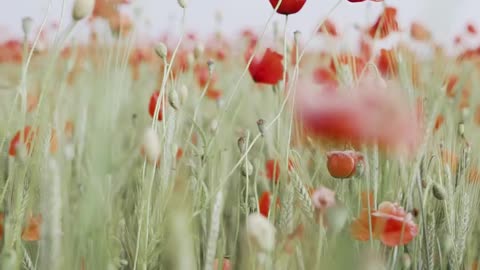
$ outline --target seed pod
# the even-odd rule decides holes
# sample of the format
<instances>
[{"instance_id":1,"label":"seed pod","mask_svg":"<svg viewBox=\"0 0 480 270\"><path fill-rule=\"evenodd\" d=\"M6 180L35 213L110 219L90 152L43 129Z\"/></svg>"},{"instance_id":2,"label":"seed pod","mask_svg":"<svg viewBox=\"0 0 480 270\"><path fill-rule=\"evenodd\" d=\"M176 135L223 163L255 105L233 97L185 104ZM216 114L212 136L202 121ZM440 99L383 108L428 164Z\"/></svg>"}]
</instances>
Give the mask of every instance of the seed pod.
<instances>
[{"instance_id":1,"label":"seed pod","mask_svg":"<svg viewBox=\"0 0 480 270\"><path fill-rule=\"evenodd\" d=\"M402 256L402 261L403 269L410 269L412 264L412 261L410 255L408 253L404 253Z\"/></svg>"},{"instance_id":2,"label":"seed pod","mask_svg":"<svg viewBox=\"0 0 480 270\"><path fill-rule=\"evenodd\" d=\"M181 8L185 9L187 6L187 0L177 0L178 3Z\"/></svg>"},{"instance_id":3,"label":"seed pod","mask_svg":"<svg viewBox=\"0 0 480 270\"><path fill-rule=\"evenodd\" d=\"M258 121L257 119L257 126L259 131L262 136L264 136L265 130L265 125L264 127L265 121L263 119L259 119Z\"/></svg>"},{"instance_id":4,"label":"seed pod","mask_svg":"<svg viewBox=\"0 0 480 270\"><path fill-rule=\"evenodd\" d=\"M253 169L253 164L247 159L246 161L242 162L241 172L244 177L248 176L250 177L253 173L254 167Z\"/></svg>"},{"instance_id":5,"label":"seed pod","mask_svg":"<svg viewBox=\"0 0 480 270\"><path fill-rule=\"evenodd\" d=\"M82 20L84 18L88 16L93 12L95 4L95 0L76 0L74 4L72 15L72 18L76 21Z\"/></svg>"},{"instance_id":6,"label":"seed pod","mask_svg":"<svg viewBox=\"0 0 480 270\"><path fill-rule=\"evenodd\" d=\"M177 92L173 89L171 89L168 94L168 101L169 103L173 109L178 110L180 102L179 99Z\"/></svg>"},{"instance_id":7,"label":"seed pod","mask_svg":"<svg viewBox=\"0 0 480 270\"><path fill-rule=\"evenodd\" d=\"M241 154L244 154L246 150L246 138L243 136L241 137L237 140L237 144Z\"/></svg>"},{"instance_id":8,"label":"seed pod","mask_svg":"<svg viewBox=\"0 0 480 270\"><path fill-rule=\"evenodd\" d=\"M22 29L25 36L28 36L31 31L32 27L33 21L31 17L24 17L22 20Z\"/></svg>"},{"instance_id":9,"label":"seed pod","mask_svg":"<svg viewBox=\"0 0 480 270\"><path fill-rule=\"evenodd\" d=\"M163 43L159 43L154 49L157 55L163 59L165 60L168 54L168 50L165 44Z\"/></svg>"},{"instance_id":10,"label":"seed pod","mask_svg":"<svg viewBox=\"0 0 480 270\"><path fill-rule=\"evenodd\" d=\"M435 182L432 186L432 193L436 199L441 200L445 200L446 196L447 196L446 193L445 189L443 187L436 183Z\"/></svg>"}]
</instances>

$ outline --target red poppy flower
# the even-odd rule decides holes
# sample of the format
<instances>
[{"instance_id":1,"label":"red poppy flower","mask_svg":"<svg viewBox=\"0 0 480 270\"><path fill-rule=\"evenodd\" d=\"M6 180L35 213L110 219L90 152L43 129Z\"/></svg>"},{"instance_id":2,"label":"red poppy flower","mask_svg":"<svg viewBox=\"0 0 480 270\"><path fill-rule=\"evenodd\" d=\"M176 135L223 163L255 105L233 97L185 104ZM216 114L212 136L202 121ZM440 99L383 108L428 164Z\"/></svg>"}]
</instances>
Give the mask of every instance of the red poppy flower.
<instances>
[{"instance_id":1,"label":"red poppy flower","mask_svg":"<svg viewBox=\"0 0 480 270\"><path fill-rule=\"evenodd\" d=\"M364 164L364 159L363 155L357 152L353 151L332 151L327 153L327 168L329 172L332 177L337 178L344 179L353 177L357 173L361 173L360 169Z\"/></svg>"},{"instance_id":2,"label":"red poppy flower","mask_svg":"<svg viewBox=\"0 0 480 270\"><path fill-rule=\"evenodd\" d=\"M30 126L26 126L23 130L24 131L18 131L14 136L11 142L9 150L9 155L12 156L16 156L17 154L17 149L19 145L24 144L26 147L27 153L30 153L32 149L31 149L34 137L35 137L35 132Z\"/></svg>"},{"instance_id":3,"label":"red poppy flower","mask_svg":"<svg viewBox=\"0 0 480 270\"><path fill-rule=\"evenodd\" d=\"M209 87L206 92L205 94L206 96L207 97L212 100L217 100L221 98L222 96L222 91L214 88L213 87Z\"/></svg>"},{"instance_id":4,"label":"red poppy flower","mask_svg":"<svg viewBox=\"0 0 480 270\"><path fill-rule=\"evenodd\" d=\"M331 20L327 19L323 24L321 28L320 28L318 32L320 33L324 33L328 35L334 36L334 37L338 36L338 34L337 29L335 25Z\"/></svg>"},{"instance_id":5,"label":"red poppy flower","mask_svg":"<svg viewBox=\"0 0 480 270\"><path fill-rule=\"evenodd\" d=\"M266 177L270 180L276 182L274 183L278 183L279 178L281 169L280 168L280 161L278 160L269 159L271 160L267 160L265 164L266 172ZM288 167L288 169L289 171L293 169L294 167L292 160L289 160Z\"/></svg>"},{"instance_id":6,"label":"red poppy flower","mask_svg":"<svg viewBox=\"0 0 480 270\"><path fill-rule=\"evenodd\" d=\"M23 229L21 237L22 237L22 240L27 241L36 241L40 240L40 227L42 220L41 214L37 216L30 216L24 229Z\"/></svg>"},{"instance_id":7,"label":"red poppy flower","mask_svg":"<svg viewBox=\"0 0 480 270\"><path fill-rule=\"evenodd\" d=\"M477 30L476 26L472 23L468 23L466 27L467 32L472 35L476 35L478 31Z\"/></svg>"},{"instance_id":8,"label":"red poppy flower","mask_svg":"<svg viewBox=\"0 0 480 270\"><path fill-rule=\"evenodd\" d=\"M249 67L249 71L253 79L257 83L261 83L265 84L274 85L283 79L283 72L284 72L282 60L283 60L283 56L280 54L271 50L272 49L267 49L265 53L261 59L255 58L251 63Z\"/></svg>"},{"instance_id":9,"label":"red poppy flower","mask_svg":"<svg viewBox=\"0 0 480 270\"><path fill-rule=\"evenodd\" d=\"M319 84L324 84L332 86L335 88L338 86L338 83L336 74L331 70L327 68L326 68L321 67L314 70L313 79L314 77L314 82L315 82Z\"/></svg>"},{"instance_id":10,"label":"red poppy flower","mask_svg":"<svg viewBox=\"0 0 480 270\"><path fill-rule=\"evenodd\" d=\"M362 209L362 210L358 218L352 223L351 228L352 234L355 239L362 241L367 241L371 237L374 239L379 239L385 246L393 247L410 243L418 234L418 227L415 223L411 214L406 212L400 205L389 202L384 202L379 205L378 210L371 210L369 216L368 209ZM370 225L371 223L372 232L370 236Z\"/></svg>"},{"instance_id":11,"label":"red poppy flower","mask_svg":"<svg viewBox=\"0 0 480 270\"><path fill-rule=\"evenodd\" d=\"M150 99L148 110L150 116L153 118L155 113L156 107L158 102L160 102L159 106L160 106L158 115L157 119L158 121L162 121L163 119L163 113L162 109L164 102L159 101L160 91L155 91L152 95Z\"/></svg>"},{"instance_id":12,"label":"red poppy flower","mask_svg":"<svg viewBox=\"0 0 480 270\"><path fill-rule=\"evenodd\" d=\"M368 81L364 78L356 87L334 91L324 88L323 91L313 91L311 85L300 86L297 91L297 110L299 118L307 134L314 138L331 141L342 145L350 143L357 146L364 144L377 144L384 149L396 150L409 153L415 149L421 137L421 126L417 117L417 113L400 90L393 85L390 87L379 81Z\"/></svg>"},{"instance_id":13,"label":"red poppy flower","mask_svg":"<svg viewBox=\"0 0 480 270\"><path fill-rule=\"evenodd\" d=\"M346 54L342 54L334 58L332 58L330 62L330 68L334 74L338 75L338 68L344 66L346 66L350 67L353 74L355 76L358 78L361 74L366 64L365 61L361 58L357 56Z\"/></svg>"},{"instance_id":14,"label":"red poppy flower","mask_svg":"<svg viewBox=\"0 0 480 270\"><path fill-rule=\"evenodd\" d=\"M259 199L259 211L263 216L268 217L270 208L271 200L271 193L267 191L266 191L262 193ZM277 198L276 202L276 206L279 207L280 205L280 200Z\"/></svg>"},{"instance_id":15,"label":"red poppy flower","mask_svg":"<svg viewBox=\"0 0 480 270\"><path fill-rule=\"evenodd\" d=\"M306 0L282 0L281 4L280 5L277 10L277 13L281 14L286 15L294 14L300 11L306 2ZM270 0L270 2L273 8L276 8L280 0Z\"/></svg>"},{"instance_id":16,"label":"red poppy flower","mask_svg":"<svg viewBox=\"0 0 480 270\"><path fill-rule=\"evenodd\" d=\"M398 73L398 63L395 55L395 51L391 50L381 49L380 54L377 60L377 65L378 69L382 75L387 76L396 76Z\"/></svg>"},{"instance_id":17,"label":"red poppy flower","mask_svg":"<svg viewBox=\"0 0 480 270\"><path fill-rule=\"evenodd\" d=\"M410 31L410 35L414 40L421 41L430 41L432 37L431 33L425 27L419 23L415 22L414 21L411 25Z\"/></svg>"},{"instance_id":18,"label":"red poppy flower","mask_svg":"<svg viewBox=\"0 0 480 270\"><path fill-rule=\"evenodd\" d=\"M399 31L399 28L396 16L397 16L397 12L396 8L390 7L386 7L383 13L379 17L375 23L370 28L368 32L371 38L378 38L382 39L390 35L390 33Z\"/></svg>"},{"instance_id":19,"label":"red poppy flower","mask_svg":"<svg viewBox=\"0 0 480 270\"><path fill-rule=\"evenodd\" d=\"M218 77L215 73L211 75L210 76L210 72L208 66L200 65L199 65L194 68L195 72L199 86L203 88L204 87L205 87L209 79L210 79L210 85L214 85L216 82L218 78Z\"/></svg>"}]
</instances>

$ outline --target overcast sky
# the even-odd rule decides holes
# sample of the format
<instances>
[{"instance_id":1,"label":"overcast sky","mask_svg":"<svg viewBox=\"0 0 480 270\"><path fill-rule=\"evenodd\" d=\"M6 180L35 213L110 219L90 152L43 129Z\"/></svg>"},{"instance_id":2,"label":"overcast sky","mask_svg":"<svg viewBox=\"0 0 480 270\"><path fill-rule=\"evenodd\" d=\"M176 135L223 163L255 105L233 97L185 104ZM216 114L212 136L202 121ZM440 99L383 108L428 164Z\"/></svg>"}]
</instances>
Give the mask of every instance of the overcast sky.
<instances>
[{"instance_id":1,"label":"overcast sky","mask_svg":"<svg viewBox=\"0 0 480 270\"><path fill-rule=\"evenodd\" d=\"M236 33L240 29L247 26L259 29L266 21L272 9L268 0L190 0L189 4L187 22L188 28L202 34L213 32L216 12L221 11L224 18L222 28L225 33ZM434 30L437 38L442 39L452 36L455 31L459 31L467 21L472 21L480 24L475 18L480 18L480 0L387 0L387 3L398 7L400 20L403 24L415 18L426 24ZM151 28L147 28L144 23L137 21L141 26L142 30L157 35L166 29L176 29L181 12L176 0L132 0L133 5L128 9L133 10L135 6L151 24ZM13 34L21 33L20 21L23 16L32 16L38 24L46 13L49 0L0 0L8 3L0 9L0 38ZM332 13L332 18L342 29L353 23L364 24L367 18L373 19L382 7L380 3L362 3L352 4L343 0L341 5ZM290 32L298 29L304 32L309 32L313 27L335 4L338 0L308 0L302 12L290 17ZM53 8L49 15L50 21L59 20L62 0L52 0ZM73 0L65 0L67 4L68 18ZM274 18L280 22L282 17L278 15Z\"/></svg>"}]
</instances>

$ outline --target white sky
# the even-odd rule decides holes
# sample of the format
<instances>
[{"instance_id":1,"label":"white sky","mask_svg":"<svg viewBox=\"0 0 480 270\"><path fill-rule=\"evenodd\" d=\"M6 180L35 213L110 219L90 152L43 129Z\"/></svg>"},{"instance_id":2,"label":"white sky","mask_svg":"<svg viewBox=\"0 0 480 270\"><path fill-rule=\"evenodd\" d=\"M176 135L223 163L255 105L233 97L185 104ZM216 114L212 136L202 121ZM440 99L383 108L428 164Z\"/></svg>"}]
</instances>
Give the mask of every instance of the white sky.
<instances>
[{"instance_id":1,"label":"white sky","mask_svg":"<svg viewBox=\"0 0 480 270\"><path fill-rule=\"evenodd\" d=\"M224 18L222 29L225 33L236 33L245 26L249 26L259 29L264 25L272 9L268 0L190 0L187 19L188 28L202 34L213 32L216 11L221 10ZM390 4L398 7L400 20L404 25L413 18L418 19L434 30L437 38L441 40L452 37L454 31L460 31L467 21L476 22L474 18L480 18L480 0L385 0ZM12 35L21 33L20 19L25 16L32 16L38 25L46 12L49 0L0 0L8 3L0 9L0 40ZM176 0L133 0L133 6L141 10L144 18L148 18L151 24L150 29L144 22L137 20L142 30L157 35L167 29L176 29L181 12ZM381 3L362 3L352 4L344 0L330 17L343 29L355 22L364 24L367 18L373 19L381 8ZM290 17L290 31L299 30L306 33L311 31L313 27L335 4L338 0L307 0L307 4L301 12ZM59 20L62 0L51 0L53 8L49 15L50 21ZM70 17L70 10L73 0L65 0L67 5L66 16ZM282 22L282 17L278 15L274 19Z\"/></svg>"}]
</instances>

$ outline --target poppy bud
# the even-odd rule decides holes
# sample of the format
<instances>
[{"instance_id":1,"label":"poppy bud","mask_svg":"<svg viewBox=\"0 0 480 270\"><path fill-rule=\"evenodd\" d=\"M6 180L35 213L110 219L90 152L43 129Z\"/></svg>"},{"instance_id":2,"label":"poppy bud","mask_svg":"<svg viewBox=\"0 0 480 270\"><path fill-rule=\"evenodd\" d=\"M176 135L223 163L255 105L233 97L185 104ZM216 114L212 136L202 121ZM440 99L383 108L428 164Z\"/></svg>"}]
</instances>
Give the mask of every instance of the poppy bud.
<instances>
[{"instance_id":1,"label":"poppy bud","mask_svg":"<svg viewBox=\"0 0 480 270\"><path fill-rule=\"evenodd\" d=\"M74 4L72 15L72 18L76 21L82 20L84 18L88 16L93 12L95 5L95 0L76 0Z\"/></svg>"},{"instance_id":2,"label":"poppy bud","mask_svg":"<svg viewBox=\"0 0 480 270\"><path fill-rule=\"evenodd\" d=\"M294 32L294 38L295 44L299 44L301 36L301 31L297 30Z\"/></svg>"},{"instance_id":3,"label":"poppy bud","mask_svg":"<svg viewBox=\"0 0 480 270\"><path fill-rule=\"evenodd\" d=\"M218 127L218 121L215 119L211 121L210 126L209 126L211 131L214 133L215 133Z\"/></svg>"},{"instance_id":4,"label":"poppy bud","mask_svg":"<svg viewBox=\"0 0 480 270\"><path fill-rule=\"evenodd\" d=\"M200 44L197 44L194 48L193 52L194 58L198 60L202 55L204 51L204 47L203 44L199 43Z\"/></svg>"},{"instance_id":5,"label":"poppy bud","mask_svg":"<svg viewBox=\"0 0 480 270\"><path fill-rule=\"evenodd\" d=\"M237 140L237 144L241 154L244 154L246 150L246 138L243 136L241 137Z\"/></svg>"},{"instance_id":6,"label":"poppy bud","mask_svg":"<svg viewBox=\"0 0 480 270\"><path fill-rule=\"evenodd\" d=\"M165 44L163 43L159 43L154 49L157 55L164 60L165 60L168 54L168 50Z\"/></svg>"},{"instance_id":7,"label":"poppy bud","mask_svg":"<svg viewBox=\"0 0 480 270\"><path fill-rule=\"evenodd\" d=\"M246 161L242 162L241 172L244 177L248 176L250 177L253 173L254 167L253 169L253 164L247 159Z\"/></svg>"},{"instance_id":8,"label":"poppy bud","mask_svg":"<svg viewBox=\"0 0 480 270\"><path fill-rule=\"evenodd\" d=\"M445 200L445 199L447 195L445 189L443 187L436 183L434 183L432 187L432 193L436 199L441 200Z\"/></svg>"},{"instance_id":9,"label":"poppy bud","mask_svg":"<svg viewBox=\"0 0 480 270\"><path fill-rule=\"evenodd\" d=\"M402 263L404 268L402 269L410 269L412 264L411 256L407 253L404 253L402 256Z\"/></svg>"},{"instance_id":10,"label":"poppy bud","mask_svg":"<svg viewBox=\"0 0 480 270\"><path fill-rule=\"evenodd\" d=\"M265 131L265 127L264 125L265 121L263 119L259 119L258 121L257 119L257 124L259 131L262 136L264 136Z\"/></svg>"},{"instance_id":11,"label":"poppy bud","mask_svg":"<svg viewBox=\"0 0 480 270\"><path fill-rule=\"evenodd\" d=\"M22 29L25 36L26 37L28 36L31 31L32 27L33 21L31 17L24 17L22 20Z\"/></svg>"},{"instance_id":12,"label":"poppy bud","mask_svg":"<svg viewBox=\"0 0 480 270\"><path fill-rule=\"evenodd\" d=\"M179 98L177 92L173 89L172 88L169 92L168 97L169 104L170 104L173 109L178 110L179 106Z\"/></svg>"},{"instance_id":13,"label":"poppy bud","mask_svg":"<svg viewBox=\"0 0 480 270\"><path fill-rule=\"evenodd\" d=\"M148 161L152 162L156 162L158 159L160 155L161 151L161 147L158 136L156 132L153 128L149 127L145 130L143 141L142 149Z\"/></svg>"},{"instance_id":14,"label":"poppy bud","mask_svg":"<svg viewBox=\"0 0 480 270\"><path fill-rule=\"evenodd\" d=\"M247 234L250 241L261 251L265 252L269 252L273 250L275 246L275 236L276 230L275 228L266 217L258 213L253 213L248 216L246 224L247 226Z\"/></svg>"},{"instance_id":15,"label":"poppy bud","mask_svg":"<svg viewBox=\"0 0 480 270\"><path fill-rule=\"evenodd\" d=\"M187 0L177 0L178 3L181 8L185 9L187 6Z\"/></svg>"},{"instance_id":16,"label":"poppy bud","mask_svg":"<svg viewBox=\"0 0 480 270\"><path fill-rule=\"evenodd\" d=\"M215 62L211 59L210 58L207 62L208 67L209 75L212 76L214 70L215 64Z\"/></svg>"}]
</instances>

